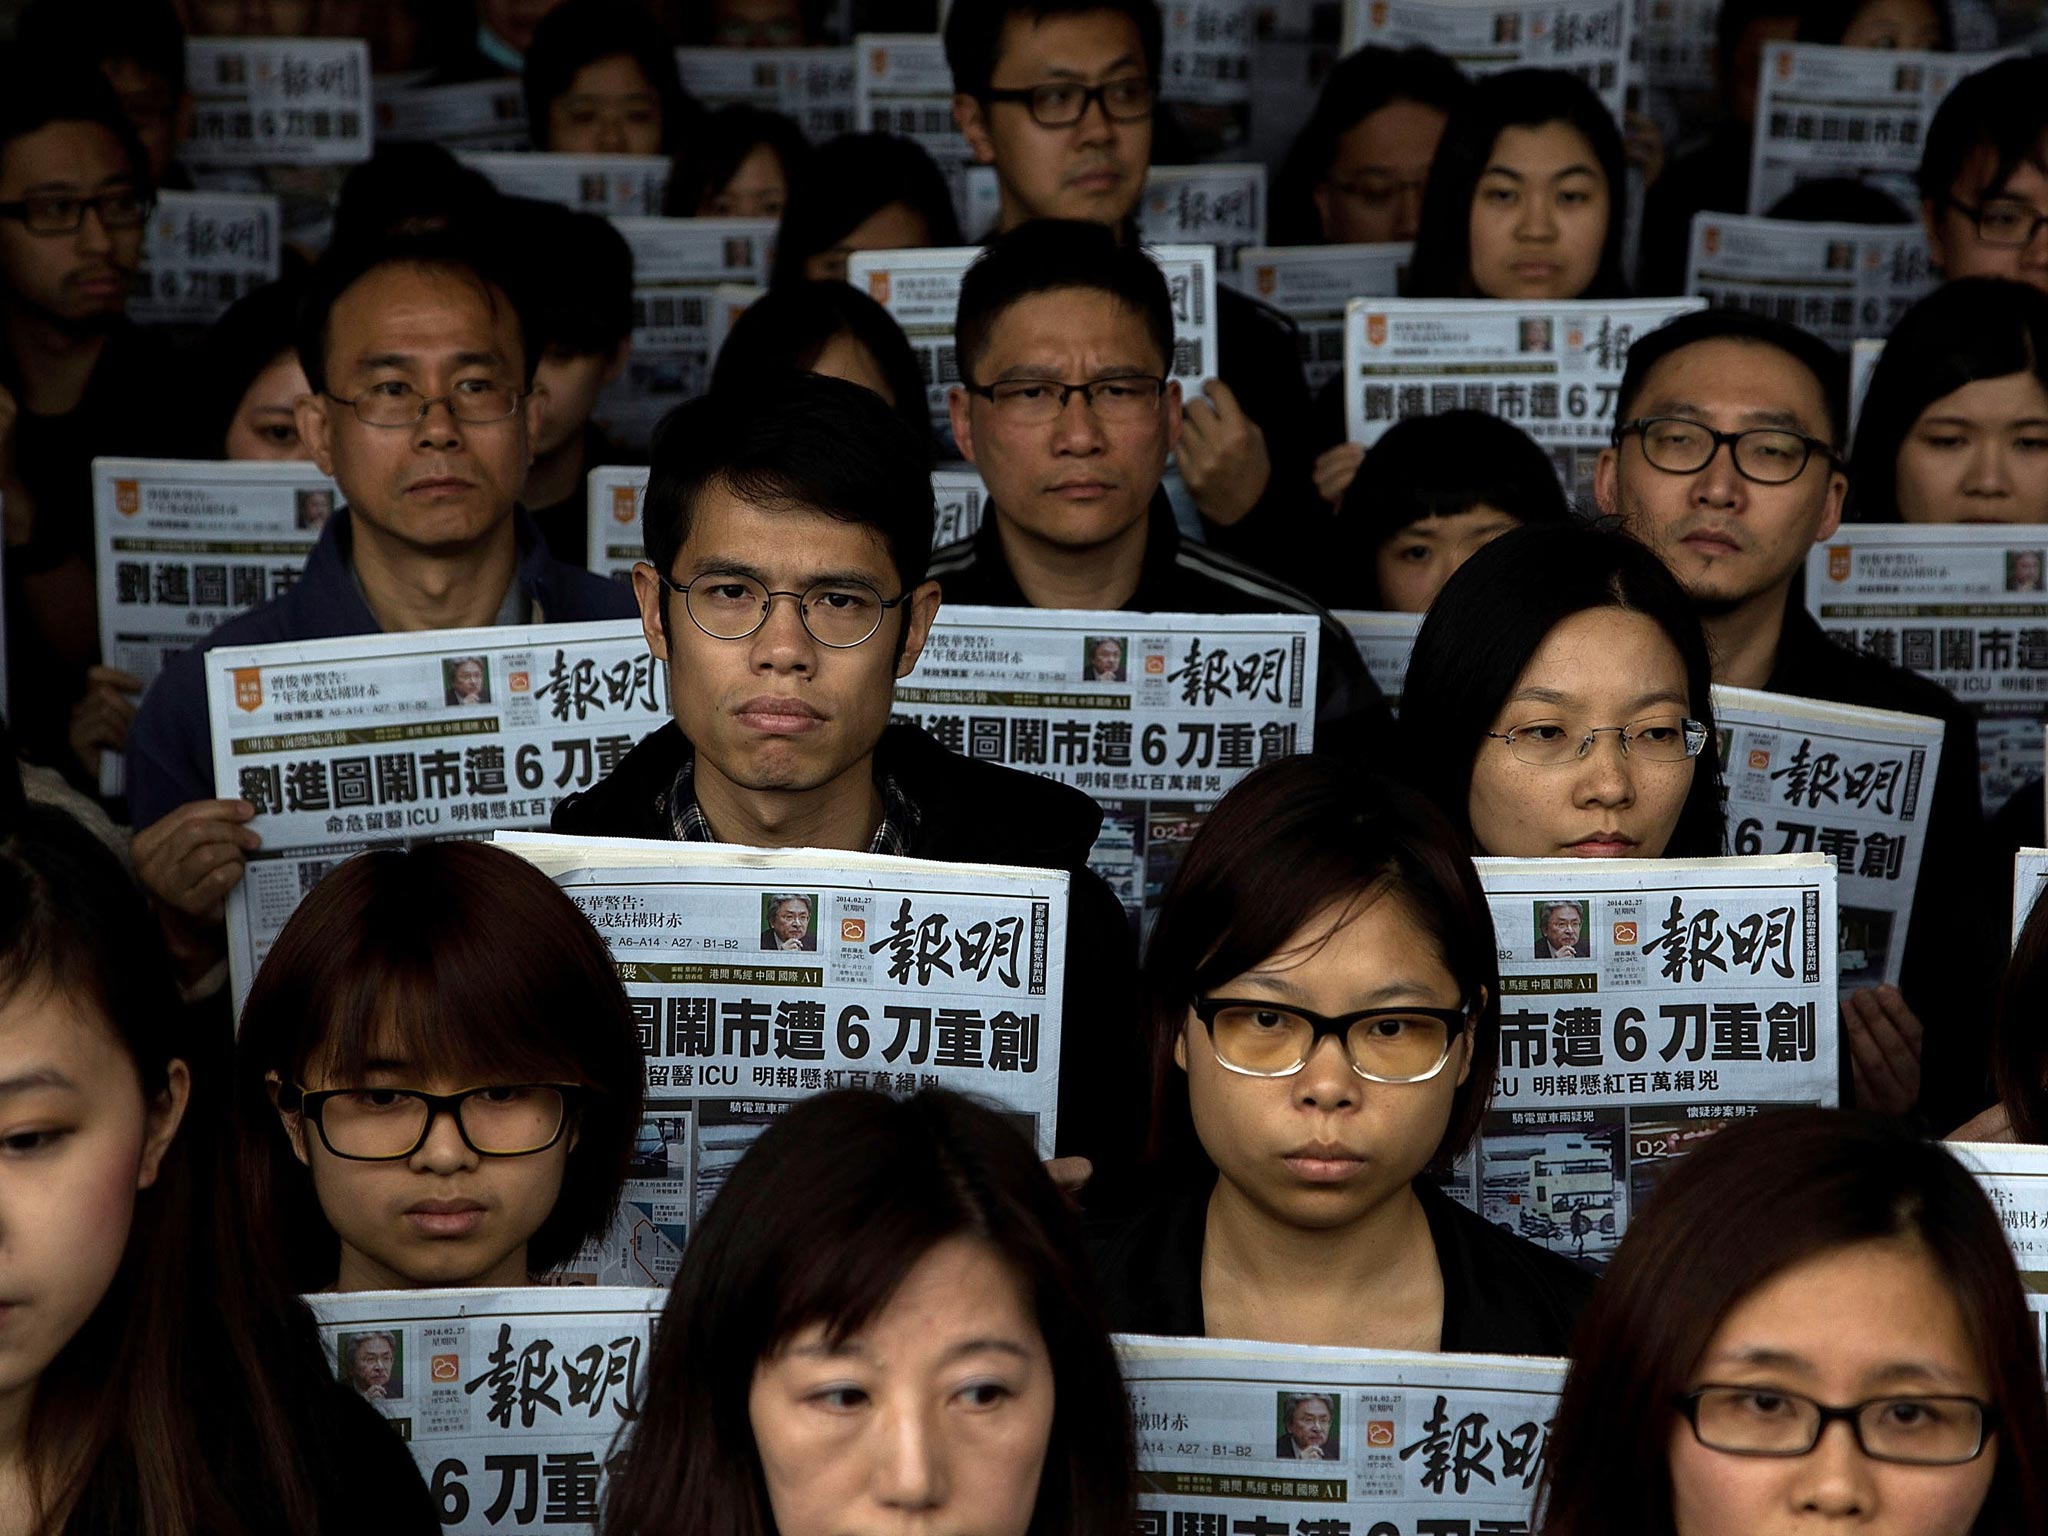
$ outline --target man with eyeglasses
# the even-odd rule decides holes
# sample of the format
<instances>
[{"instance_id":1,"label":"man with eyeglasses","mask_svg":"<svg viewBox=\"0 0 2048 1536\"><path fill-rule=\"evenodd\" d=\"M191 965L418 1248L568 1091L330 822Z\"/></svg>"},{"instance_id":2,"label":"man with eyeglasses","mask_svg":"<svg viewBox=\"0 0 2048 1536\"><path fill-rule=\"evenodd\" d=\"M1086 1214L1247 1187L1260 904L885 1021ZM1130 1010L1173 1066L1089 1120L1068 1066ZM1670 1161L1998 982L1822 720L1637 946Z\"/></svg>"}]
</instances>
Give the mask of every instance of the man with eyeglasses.
<instances>
[{"instance_id":1,"label":"man with eyeglasses","mask_svg":"<svg viewBox=\"0 0 2048 1536\"><path fill-rule=\"evenodd\" d=\"M1922 218L1934 264L1946 277L1997 276L2048 289L2048 58L2031 56L2001 61L1958 82L1939 107L1928 129L1918 176Z\"/></svg>"},{"instance_id":2,"label":"man with eyeglasses","mask_svg":"<svg viewBox=\"0 0 2048 1536\"><path fill-rule=\"evenodd\" d=\"M1144 612L1316 614L1322 626L1318 673L1318 746L1348 748L1383 739L1392 726L1384 701L1344 627L1310 598L1234 557L1182 538L1159 486L1168 454L1182 440L1179 384L1165 377L1172 348L1172 309L1164 277L1148 257L1095 223L1045 220L1026 223L993 241L963 277L954 332L962 383L952 388L949 405L955 441L979 471L990 495L978 533L933 552L932 570L954 603Z\"/></svg>"},{"instance_id":3,"label":"man with eyeglasses","mask_svg":"<svg viewBox=\"0 0 2048 1536\"><path fill-rule=\"evenodd\" d=\"M223 901L241 876L254 808L245 801L215 798L203 657L211 648L373 633L629 617L635 604L620 585L557 561L518 502L541 412L533 385L536 362L524 294L485 238L441 233L329 252L313 274L302 316L298 353L313 393L297 401L298 430L314 462L335 479L347 504L330 515L297 583L279 598L224 623L195 648L173 659L145 697L130 739L128 767L136 872L154 899L185 982L197 986L224 953Z\"/></svg>"},{"instance_id":4,"label":"man with eyeglasses","mask_svg":"<svg viewBox=\"0 0 2048 1536\"><path fill-rule=\"evenodd\" d=\"M1896 1114L1917 1106L1940 1131L1956 1126L1987 1103L1989 988L2002 966L1977 873L1983 835L1975 719L1947 691L1903 669L1829 642L1797 596L1806 552L1837 532L1848 482L1840 445L1847 425L1839 357L1817 337L1784 322L1733 310L1710 310L1681 317L1634 341L1618 392L1614 444L1601 454L1594 487L1598 508L1659 554L1697 603L1712 651L1715 683L1934 717L1944 724L1944 741L1922 840L1922 859L1899 987L1869 987L1843 1000L1857 1103Z\"/></svg>"}]
</instances>

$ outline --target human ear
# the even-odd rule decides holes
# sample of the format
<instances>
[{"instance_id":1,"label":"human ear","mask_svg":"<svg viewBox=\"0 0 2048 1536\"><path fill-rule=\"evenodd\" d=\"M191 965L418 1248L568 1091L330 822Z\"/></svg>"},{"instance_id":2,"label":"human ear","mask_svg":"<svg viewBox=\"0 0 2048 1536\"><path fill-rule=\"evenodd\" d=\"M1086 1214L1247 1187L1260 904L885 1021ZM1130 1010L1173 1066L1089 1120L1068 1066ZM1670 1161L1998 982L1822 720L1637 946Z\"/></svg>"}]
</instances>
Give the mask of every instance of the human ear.
<instances>
[{"instance_id":1,"label":"human ear","mask_svg":"<svg viewBox=\"0 0 2048 1536\"><path fill-rule=\"evenodd\" d=\"M148 1126L137 1176L137 1189L145 1189L154 1185L160 1173L162 1162L179 1128L190 1099L191 1081L188 1067L183 1060L174 1059L168 1064L166 1088L149 1107L147 1112Z\"/></svg>"},{"instance_id":2,"label":"human ear","mask_svg":"<svg viewBox=\"0 0 2048 1536\"><path fill-rule=\"evenodd\" d=\"M283 1109L281 1101L282 1080L277 1072L273 1071L265 1075L265 1088L295 1156L304 1165L310 1166L310 1154L306 1139L304 1118L301 1112Z\"/></svg>"},{"instance_id":3,"label":"human ear","mask_svg":"<svg viewBox=\"0 0 2048 1536\"><path fill-rule=\"evenodd\" d=\"M911 592L907 606L905 642L897 662L895 675L900 678L908 675L914 668L926 643L940 606L941 590L938 582L927 580Z\"/></svg>"}]
</instances>

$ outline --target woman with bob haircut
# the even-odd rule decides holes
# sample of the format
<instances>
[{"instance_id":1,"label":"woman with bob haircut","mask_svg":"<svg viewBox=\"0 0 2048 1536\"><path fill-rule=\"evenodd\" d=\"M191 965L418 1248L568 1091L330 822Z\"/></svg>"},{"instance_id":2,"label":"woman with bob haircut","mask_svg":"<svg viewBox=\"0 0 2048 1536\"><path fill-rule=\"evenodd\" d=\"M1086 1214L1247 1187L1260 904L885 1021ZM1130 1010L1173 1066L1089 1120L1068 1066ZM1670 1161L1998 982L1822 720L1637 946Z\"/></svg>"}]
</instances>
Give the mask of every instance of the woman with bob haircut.
<instances>
[{"instance_id":1,"label":"woman with bob haircut","mask_svg":"<svg viewBox=\"0 0 2048 1536\"><path fill-rule=\"evenodd\" d=\"M629 0L565 0L548 11L535 26L522 75L530 138L536 151L583 154L680 155L696 122L699 110L682 86L674 49L646 7Z\"/></svg>"},{"instance_id":2,"label":"woman with bob haircut","mask_svg":"<svg viewBox=\"0 0 2048 1536\"><path fill-rule=\"evenodd\" d=\"M788 116L737 102L708 113L701 120L685 152L676 159L664 197L663 214L672 217L702 217L780 219L786 207L791 182L810 154L810 145L797 123Z\"/></svg>"},{"instance_id":3,"label":"woman with bob haircut","mask_svg":"<svg viewBox=\"0 0 2048 1536\"><path fill-rule=\"evenodd\" d=\"M1626 150L1613 117L1585 82L1561 70L1517 69L1480 78L1450 118L1431 165L1405 291L1406 296L1538 300L1623 297L1622 246Z\"/></svg>"},{"instance_id":4,"label":"woman with bob haircut","mask_svg":"<svg viewBox=\"0 0 2048 1536\"><path fill-rule=\"evenodd\" d=\"M1500 987L1494 928L1476 873L1448 826L1419 795L1322 757L1299 756L1257 768L1228 793L1197 834L1170 884L1147 950L1144 977L1154 1083L1154 1180L1131 1211L1099 1218L1090 1231L1113 1325L1117 1331L1428 1351L1561 1355L1593 1280L1584 1271L1460 1207L1433 1182L1479 1131L1491 1097L1499 1051Z\"/></svg>"},{"instance_id":5,"label":"woman with bob haircut","mask_svg":"<svg viewBox=\"0 0 2048 1536\"><path fill-rule=\"evenodd\" d=\"M1403 690L1404 777L1431 797L1478 854L1512 857L1707 857L1723 853L1723 818L1708 648L1691 601L1655 553L1621 533L1580 526L1523 528L1499 537L1471 557L1440 592L1417 636Z\"/></svg>"},{"instance_id":6,"label":"woman with bob haircut","mask_svg":"<svg viewBox=\"0 0 2048 1536\"><path fill-rule=\"evenodd\" d=\"M1846 516L1855 522L2048 524L2048 294L2030 284L1975 276L1945 283L1908 309L1888 336L1860 412Z\"/></svg>"},{"instance_id":7,"label":"woman with bob haircut","mask_svg":"<svg viewBox=\"0 0 2048 1536\"><path fill-rule=\"evenodd\" d=\"M365 1530L424 1536L440 1528L411 1455L374 1410L336 1381L307 1308L263 1257L209 1129L205 1091L194 1114L192 1051L154 917L111 851L59 810L23 808L17 779L6 778L0 863L0 1298L0 1527L29 1536L351 1536Z\"/></svg>"},{"instance_id":8,"label":"woman with bob haircut","mask_svg":"<svg viewBox=\"0 0 2048 1536\"><path fill-rule=\"evenodd\" d=\"M793 178L777 240L771 287L799 280L844 280L850 253L866 250L957 246L962 243L957 215L942 173L929 154L911 140L884 133L840 135L817 148Z\"/></svg>"},{"instance_id":9,"label":"woman with bob haircut","mask_svg":"<svg viewBox=\"0 0 2048 1536\"><path fill-rule=\"evenodd\" d=\"M441 1286L521 1286L558 1267L607 1229L620 1194L644 1100L640 1039L607 948L572 901L532 865L504 849L468 840L365 852L329 872L293 913L259 970L242 1014L234 1072L235 1126L243 1181L256 1230L273 1234L297 1289L347 1291Z\"/></svg>"},{"instance_id":10,"label":"woman with bob haircut","mask_svg":"<svg viewBox=\"0 0 2048 1536\"><path fill-rule=\"evenodd\" d=\"M934 1089L900 1101L868 1090L839 1090L794 1104L742 1158L688 1244L657 1331L646 1400L610 1485L600 1531L609 1536L826 1536L851 1529L972 1529L980 1536L1128 1536L1134 1517L1134 1436L1127 1400L1072 1213L1013 1122L967 1098Z\"/></svg>"},{"instance_id":11,"label":"woman with bob haircut","mask_svg":"<svg viewBox=\"0 0 2048 1536\"><path fill-rule=\"evenodd\" d=\"M1948 1152L1890 1121L1838 1111L1787 1108L1730 1126L1675 1163L1633 1222L1583 1318L1549 1446L1535 1527L1544 1536L1742 1536L1807 1529L1907 1536L2037 1536L2048 1527L2048 1434L2038 1337L2001 1223L1985 1193Z\"/></svg>"}]
</instances>

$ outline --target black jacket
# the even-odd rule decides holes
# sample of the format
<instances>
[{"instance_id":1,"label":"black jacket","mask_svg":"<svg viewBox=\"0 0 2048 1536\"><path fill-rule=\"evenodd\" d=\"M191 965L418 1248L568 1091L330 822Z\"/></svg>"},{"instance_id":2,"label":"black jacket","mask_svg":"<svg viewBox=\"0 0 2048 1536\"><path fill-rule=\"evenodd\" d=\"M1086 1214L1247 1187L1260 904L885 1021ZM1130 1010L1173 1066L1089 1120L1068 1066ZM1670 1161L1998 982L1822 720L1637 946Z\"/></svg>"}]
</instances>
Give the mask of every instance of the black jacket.
<instances>
[{"instance_id":1,"label":"black jacket","mask_svg":"<svg viewBox=\"0 0 2048 1536\"><path fill-rule=\"evenodd\" d=\"M1443 1352L1563 1356L1595 1282L1592 1276L1567 1260L1499 1228L1459 1205L1424 1177L1413 1185L1425 1211L1443 1279L1444 1309L1440 1347ZM1087 1232L1112 1331L1197 1338L1205 1334L1201 1272L1208 1203L1216 1178L1206 1175L1182 1180L1125 1216L1091 1219Z\"/></svg>"},{"instance_id":2,"label":"black jacket","mask_svg":"<svg viewBox=\"0 0 2048 1536\"><path fill-rule=\"evenodd\" d=\"M1038 777L953 753L913 726L888 726L875 750L875 772L891 777L921 815L908 852L915 858L1066 870L1071 876L1056 1137L1058 1154L1088 1156L1105 1182L1133 1160L1141 1134L1150 1088L1139 1041L1135 953L1127 917L1117 897L1086 862L1102 820L1096 804L1080 791ZM693 748L673 720L637 745L603 781L559 803L550 826L558 834L667 840L674 837L669 799L676 775Z\"/></svg>"}]
</instances>

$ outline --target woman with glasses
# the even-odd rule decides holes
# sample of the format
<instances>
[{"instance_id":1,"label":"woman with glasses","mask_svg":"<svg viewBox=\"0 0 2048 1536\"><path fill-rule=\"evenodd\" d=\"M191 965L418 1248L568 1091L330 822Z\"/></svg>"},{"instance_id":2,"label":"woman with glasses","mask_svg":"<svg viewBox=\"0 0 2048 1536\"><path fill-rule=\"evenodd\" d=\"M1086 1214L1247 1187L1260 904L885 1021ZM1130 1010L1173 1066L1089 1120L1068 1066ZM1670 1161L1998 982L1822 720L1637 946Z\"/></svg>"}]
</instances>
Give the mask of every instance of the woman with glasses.
<instances>
[{"instance_id":1,"label":"woman with glasses","mask_svg":"<svg viewBox=\"0 0 2048 1536\"><path fill-rule=\"evenodd\" d=\"M1832 1111L1788 1109L1736 1124L1678 1161L1634 1220L1584 1317L1548 1451L1535 1528L1545 1536L1744 1536L1808 1530L1890 1536L2036 1536L2048 1527L2048 1414L2044 1411L2039 1339L1998 1214L1968 1173L1942 1149L1889 1122Z\"/></svg>"},{"instance_id":2,"label":"woman with glasses","mask_svg":"<svg viewBox=\"0 0 2048 1536\"><path fill-rule=\"evenodd\" d=\"M843 134L819 147L792 176L777 236L771 286L802 280L845 280L849 256L856 251L956 246L962 243L957 215L943 175L929 154L911 140L884 133Z\"/></svg>"},{"instance_id":3,"label":"woman with glasses","mask_svg":"<svg viewBox=\"0 0 2048 1536\"><path fill-rule=\"evenodd\" d=\"M1542 526L1508 532L1470 557L1439 593L1418 635L1404 684L1402 718L1404 778L1433 798L1478 854L1514 857L1701 857L1723 853L1723 822L1707 646L1691 602L1655 554L1625 535L1582 527Z\"/></svg>"},{"instance_id":4,"label":"woman with glasses","mask_svg":"<svg viewBox=\"0 0 2048 1536\"><path fill-rule=\"evenodd\" d=\"M643 1102L643 1062L637 1031L606 947L567 896L523 859L487 844L457 841L365 853L334 869L300 904L263 963L243 1011L234 1064L236 1135L245 1190L259 1230L274 1234L299 1290L525 1285L571 1258L583 1242L603 1236L617 1204Z\"/></svg>"},{"instance_id":5,"label":"woman with glasses","mask_svg":"<svg viewBox=\"0 0 2048 1536\"><path fill-rule=\"evenodd\" d=\"M1099 1222L1093 1234L1113 1327L1121 1331L1432 1351L1562 1354L1592 1280L1571 1264L1457 1206L1430 1178L1472 1140L1490 1101L1498 1053L1500 983L1493 925L1476 875L1448 826L1416 794L1308 755L1260 767L1226 796L1195 838L1165 894L1143 973L1154 1080L1153 1151L1160 1174L1134 1210Z\"/></svg>"}]
</instances>

